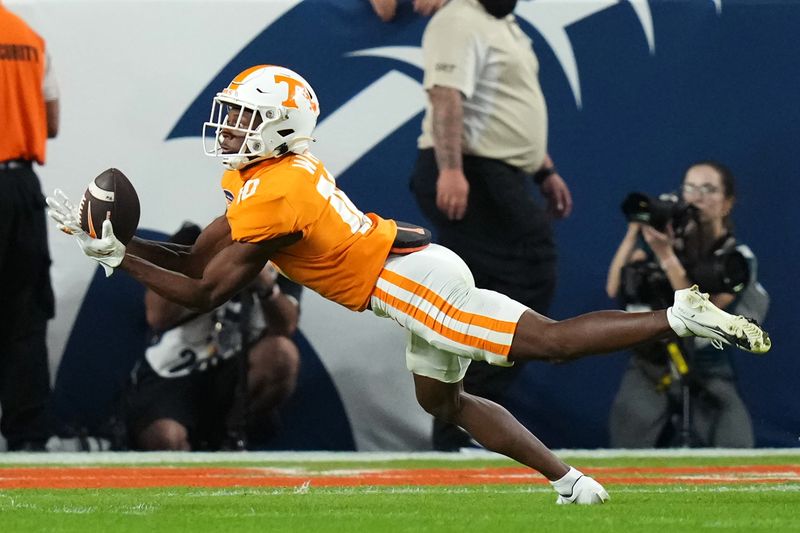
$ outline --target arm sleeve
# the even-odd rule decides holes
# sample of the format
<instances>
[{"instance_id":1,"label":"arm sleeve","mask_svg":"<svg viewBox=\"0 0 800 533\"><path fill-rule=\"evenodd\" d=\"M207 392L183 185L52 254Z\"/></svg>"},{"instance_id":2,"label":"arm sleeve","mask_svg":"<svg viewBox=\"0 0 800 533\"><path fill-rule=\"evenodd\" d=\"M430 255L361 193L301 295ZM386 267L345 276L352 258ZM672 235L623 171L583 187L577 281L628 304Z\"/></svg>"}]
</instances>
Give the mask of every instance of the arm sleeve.
<instances>
[{"instance_id":1,"label":"arm sleeve","mask_svg":"<svg viewBox=\"0 0 800 533\"><path fill-rule=\"evenodd\" d=\"M58 100L60 96L59 88L52 63L52 60L49 53L46 52L45 57L45 67L43 83L43 93L45 101L51 101Z\"/></svg>"},{"instance_id":2,"label":"arm sleeve","mask_svg":"<svg viewBox=\"0 0 800 533\"><path fill-rule=\"evenodd\" d=\"M467 99L473 95L481 67L480 38L477 34L460 23L458 18L450 18L432 19L423 36L422 46L424 61L424 71L423 88L428 90L435 86L440 86L459 90Z\"/></svg>"},{"instance_id":3,"label":"arm sleeve","mask_svg":"<svg viewBox=\"0 0 800 533\"><path fill-rule=\"evenodd\" d=\"M255 243L287 235L302 230L298 223L298 217L294 209L285 197L271 198L256 196L248 200L248 209L238 213L231 220L229 216L233 239L237 241ZM269 213L269 216L264 216L264 213Z\"/></svg>"}]
</instances>

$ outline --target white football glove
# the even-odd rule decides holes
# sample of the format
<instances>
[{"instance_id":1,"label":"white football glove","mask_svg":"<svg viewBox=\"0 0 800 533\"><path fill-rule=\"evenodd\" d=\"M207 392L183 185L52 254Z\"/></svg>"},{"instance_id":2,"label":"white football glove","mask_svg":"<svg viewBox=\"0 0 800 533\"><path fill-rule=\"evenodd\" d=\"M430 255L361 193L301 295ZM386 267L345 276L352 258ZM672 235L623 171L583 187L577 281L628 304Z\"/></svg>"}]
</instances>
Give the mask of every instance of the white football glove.
<instances>
[{"instance_id":1,"label":"white football glove","mask_svg":"<svg viewBox=\"0 0 800 533\"><path fill-rule=\"evenodd\" d=\"M59 230L69 235L73 235L83 232L80 226L78 214L77 210L66 195L61 189L55 189L53 196L49 196L45 199L49 207L48 214L56 223Z\"/></svg>"},{"instance_id":2,"label":"white football glove","mask_svg":"<svg viewBox=\"0 0 800 533\"><path fill-rule=\"evenodd\" d=\"M49 207L48 214L56 223L59 230L74 237L84 254L88 257L98 262L103 268L107 278L122 261L125 255L126 247L115 237L111 220L104 220L102 228L102 236L99 240L92 238L81 228L77 212L74 206L62 190L56 189L53 196L49 196L45 199Z\"/></svg>"}]
</instances>

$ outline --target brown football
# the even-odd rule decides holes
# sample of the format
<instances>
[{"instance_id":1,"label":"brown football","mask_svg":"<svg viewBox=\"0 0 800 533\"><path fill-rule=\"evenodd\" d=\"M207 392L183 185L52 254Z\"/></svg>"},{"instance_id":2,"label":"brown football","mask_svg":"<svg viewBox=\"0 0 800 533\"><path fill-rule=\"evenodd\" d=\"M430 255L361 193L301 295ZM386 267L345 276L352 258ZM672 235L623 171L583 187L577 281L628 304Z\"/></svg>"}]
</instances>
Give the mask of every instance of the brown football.
<instances>
[{"instance_id":1,"label":"brown football","mask_svg":"<svg viewBox=\"0 0 800 533\"><path fill-rule=\"evenodd\" d=\"M110 168L100 174L90 182L80 203L79 214L80 225L85 232L93 238L102 238L102 225L105 219L111 219L116 238L125 245L131 240L138 226L140 214L140 205L137 193L130 181L121 171L115 168Z\"/></svg>"}]
</instances>

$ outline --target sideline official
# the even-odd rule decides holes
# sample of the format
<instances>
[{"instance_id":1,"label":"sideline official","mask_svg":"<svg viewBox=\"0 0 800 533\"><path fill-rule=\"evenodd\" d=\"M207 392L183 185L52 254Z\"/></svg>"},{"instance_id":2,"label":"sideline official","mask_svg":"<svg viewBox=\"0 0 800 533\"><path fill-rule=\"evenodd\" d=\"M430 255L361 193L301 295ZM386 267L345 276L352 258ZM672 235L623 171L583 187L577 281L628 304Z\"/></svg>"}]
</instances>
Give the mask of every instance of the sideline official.
<instances>
[{"instance_id":1,"label":"sideline official","mask_svg":"<svg viewBox=\"0 0 800 533\"><path fill-rule=\"evenodd\" d=\"M50 261L44 212L45 204L38 178L33 169L33 163L45 164L46 140L57 136L59 121L59 91L43 39L24 22L0 3L0 171L0 280L0 379L0 431L6 439L9 451L41 451L52 432L50 413L50 382L46 341L47 321L54 316L54 299L49 273Z\"/></svg>"},{"instance_id":2,"label":"sideline official","mask_svg":"<svg viewBox=\"0 0 800 533\"><path fill-rule=\"evenodd\" d=\"M517 0L450 0L430 21L423 35L424 85L428 99L411 186L421 211L434 227L438 243L456 252L468 265L479 288L490 289L508 296L545 315L555 292L557 252L550 219L568 217L573 206L569 188L556 169L547 149L548 124L547 107L538 77L539 64L531 43L517 23L513 13ZM512 368L471 364L463 381L467 391L500 403L523 366L519 362ZM472 444L460 428L434 420L433 445L436 450L453 451ZM549 210L549 215L533 190L537 187Z\"/></svg>"}]
</instances>

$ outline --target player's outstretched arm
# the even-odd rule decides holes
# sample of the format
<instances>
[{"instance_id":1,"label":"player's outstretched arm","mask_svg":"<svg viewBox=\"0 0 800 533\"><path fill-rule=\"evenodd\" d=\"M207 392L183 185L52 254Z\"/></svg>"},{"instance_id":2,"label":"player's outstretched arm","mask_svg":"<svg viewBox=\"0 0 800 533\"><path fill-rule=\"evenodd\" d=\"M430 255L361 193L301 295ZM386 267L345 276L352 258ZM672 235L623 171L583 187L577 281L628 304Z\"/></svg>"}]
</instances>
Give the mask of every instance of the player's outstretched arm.
<instances>
[{"instance_id":1,"label":"player's outstretched arm","mask_svg":"<svg viewBox=\"0 0 800 533\"><path fill-rule=\"evenodd\" d=\"M182 273L190 277L199 278L214 255L231 243L230 230L226 217L222 215L210 223L202 232L193 246L186 246L165 242L153 241L134 237L127 247L127 253L136 256L164 269Z\"/></svg>"},{"instance_id":2,"label":"player's outstretched arm","mask_svg":"<svg viewBox=\"0 0 800 533\"><path fill-rule=\"evenodd\" d=\"M200 278L190 277L182 273L165 269L135 255L127 254L119 267L125 270L137 280L164 298L198 312L208 312L227 301L254 280L275 250L297 241L295 236L291 235L259 243L249 243L233 242L211 257Z\"/></svg>"}]
</instances>

